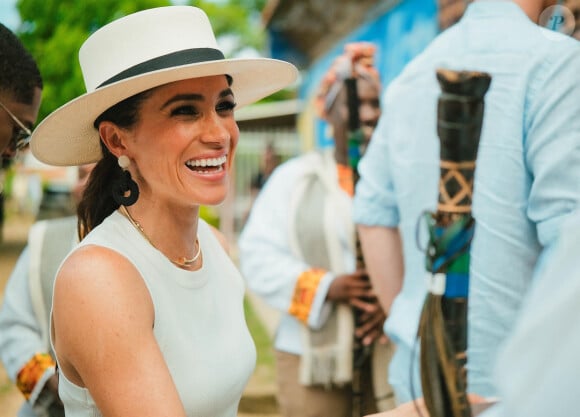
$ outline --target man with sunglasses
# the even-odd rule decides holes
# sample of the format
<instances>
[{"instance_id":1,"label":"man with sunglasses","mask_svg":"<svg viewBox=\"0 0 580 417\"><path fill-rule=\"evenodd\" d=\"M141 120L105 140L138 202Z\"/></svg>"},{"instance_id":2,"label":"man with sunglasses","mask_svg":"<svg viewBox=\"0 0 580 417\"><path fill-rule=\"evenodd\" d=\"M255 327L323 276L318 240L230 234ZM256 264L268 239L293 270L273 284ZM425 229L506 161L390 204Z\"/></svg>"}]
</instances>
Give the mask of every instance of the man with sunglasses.
<instances>
[{"instance_id":1,"label":"man with sunglasses","mask_svg":"<svg viewBox=\"0 0 580 417\"><path fill-rule=\"evenodd\" d=\"M35 60L25 48L21 42L8 28L0 23L0 170L6 168L15 156L17 151L27 146L39 110L43 85L41 76ZM4 197L2 193L3 184L0 180L0 237L4 216L3 212L4 202Z\"/></svg>"},{"instance_id":2,"label":"man with sunglasses","mask_svg":"<svg viewBox=\"0 0 580 417\"><path fill-rule=\"evenodd\" d=\"M12 120L14 124L10 138L10 141L6 143L8 145L5 151L16 151L22 149L27 145L32 132L31 132L30 128L26 127L23 122L11 112L7 106L0 102L0 107L2 107Z\"/></svg>"},{"instance_id":3,"label":"man with sunglasses","mask_svg":"<svg viewBox=\"0 0 580 417\"><path fill-rule=\"evenodd\" d=\"M3 158L13 158L17 150L27 145L31 132L32 127L37 117L40 104L43 84L36 62L17 37L8 29L0 23L0 151Z\"/></svg>"}]
</instances>

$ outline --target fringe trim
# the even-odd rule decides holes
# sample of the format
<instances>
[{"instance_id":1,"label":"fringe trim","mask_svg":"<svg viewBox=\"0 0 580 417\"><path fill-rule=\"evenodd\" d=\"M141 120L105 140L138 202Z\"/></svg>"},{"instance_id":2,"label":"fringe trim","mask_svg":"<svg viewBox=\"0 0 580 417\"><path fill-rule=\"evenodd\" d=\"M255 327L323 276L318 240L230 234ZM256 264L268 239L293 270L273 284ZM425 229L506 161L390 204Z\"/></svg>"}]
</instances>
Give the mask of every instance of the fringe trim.
<instances>
[{"instance_id":1,"label":"fringe trim","mask_svg":"<svg viewBox=\"0 0 580 417\"><path fill-rule=\"evenodd\" d=\"M354 319L350 307L346 305L339 305L334 313L335 317L330 319L321 331L315 332L305 327L302 328L303 345L305 348L301 358L299 373L300 383L306 386L321 385L326 387L335 386L342 386L352 381L352 374ZM335 325L335 329L330 327Z\"/></svg>"}]
</instances>

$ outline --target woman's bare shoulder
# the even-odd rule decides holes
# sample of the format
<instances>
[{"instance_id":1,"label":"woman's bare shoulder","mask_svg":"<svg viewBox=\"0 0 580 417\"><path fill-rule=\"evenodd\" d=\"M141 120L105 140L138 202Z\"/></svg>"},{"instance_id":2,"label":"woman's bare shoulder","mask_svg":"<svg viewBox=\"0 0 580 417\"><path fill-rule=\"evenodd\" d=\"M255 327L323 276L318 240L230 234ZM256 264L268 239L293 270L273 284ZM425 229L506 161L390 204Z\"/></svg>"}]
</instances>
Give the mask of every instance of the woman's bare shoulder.
<instances>
[{"instance_id":1,"label":"woman's bare shoulder","mask_svg":"<svg viewBox=\"0 0 580 417\"><path fill-rule=\"evenodd\" d=\"M125 257L111 249L94 245L86 245L77 249L66 259L58 273L55 283L53 304L56 312L61 311L69 313L73 313L72 309L76 315L101 315L105 318L121 309L132 310L138 310L145 307L145 311L152 310L152 304L148 290L136 267ZM143 303L144 299L150 303Z\"/></svg>"},{"instance_id":2,"label":"woman's bare shoulder","mask_svg":"<svg viewBox=\"0 0 580 417\"><path fill-rule=\"evenodd\" d=\"M111 249L105 247L94 245L86 245L75 249L63 263L59 271L57 278L57 284L62 285L92 286L91 287L109 283L117 283L114 285L130 285L133 280L133 284L140 282L134 279L140 276L138 271L128 259L119 253Z\"/></svg>"}]
</instances>

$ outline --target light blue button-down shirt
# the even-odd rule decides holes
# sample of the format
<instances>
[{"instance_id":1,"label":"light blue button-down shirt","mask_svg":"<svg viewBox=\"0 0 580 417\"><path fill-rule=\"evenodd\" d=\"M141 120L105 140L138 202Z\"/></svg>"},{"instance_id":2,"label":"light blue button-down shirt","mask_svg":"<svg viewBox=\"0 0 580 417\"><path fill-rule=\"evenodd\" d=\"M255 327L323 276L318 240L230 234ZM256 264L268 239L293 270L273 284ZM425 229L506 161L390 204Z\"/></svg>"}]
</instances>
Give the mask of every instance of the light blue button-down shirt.
<instances>
[{"instance_id":1,"label":"light blue button-down shirt","mask_svg":"<svg viewBox=\"0 0 580 417\"><path fill-rule=\"evenodd\" d=\"M400 401L410 400L409 365L421 308L425 295L424 278L425 274L424 255L417 247L415 235L420 214L425 209L435 211L438 193L439 163L439 143L436 133L436 105L440 91L435 75L437 68L485 71L492 75L491 86L485 98L485 112L476 170L473 206L476 229L471 251L468 365L469 390L485 396L497 394L490 376L498 348L510 332L524 296L545 255L549 253L561 222L576 207L580 194L580 45L577 41L541 28L532 23L517 5L508 1L480 1L471 4L460 22L437 37L422 54L412 61L386 91L383 102L383 116L360 166L361 179L357 185L353 216L358 224L400 227L405 257L405 277L402 290L393 305L385 330L399 346L388 373ZM420 380L414 380L415 391L420 392Z\"/></svg>"}]
</instances>

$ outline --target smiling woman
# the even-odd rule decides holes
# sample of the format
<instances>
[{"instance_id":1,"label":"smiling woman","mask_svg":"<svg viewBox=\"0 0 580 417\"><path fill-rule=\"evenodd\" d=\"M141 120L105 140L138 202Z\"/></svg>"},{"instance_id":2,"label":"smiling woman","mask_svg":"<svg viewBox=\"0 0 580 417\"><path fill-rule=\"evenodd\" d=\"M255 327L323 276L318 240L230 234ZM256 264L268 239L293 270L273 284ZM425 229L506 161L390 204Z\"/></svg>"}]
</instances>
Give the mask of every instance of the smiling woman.
<instances>
[{"instance_id":1,"label":"smiling woman","mask_svg":"<svg viewBox=\"0 0 580 417\"><path fill-rule=\"evenodd\" d=\"M81 46L80 59L88 92L50 114L33 133L32 150L37 158L53 165L71 165L97 161L79 208L79 230L81 242L62 264L55 281L52 317L52 340L61 373L59 390L68 416L195 416L235 416L242 391L255 365L255 350L245 322L243 308L244 285L241 276L222 247L216 231L199 218L199 206L221 204L227 193L239 134L233 108L253 102L294 82L298 71L286 62L262 58L224 60L204 11L194 7L174 6L143 11L120 19L98 30Z\"/></svg>"}]
</instances>

